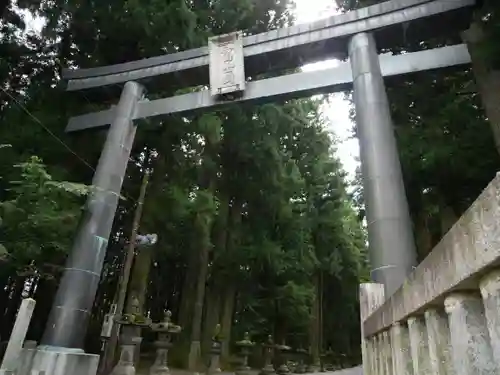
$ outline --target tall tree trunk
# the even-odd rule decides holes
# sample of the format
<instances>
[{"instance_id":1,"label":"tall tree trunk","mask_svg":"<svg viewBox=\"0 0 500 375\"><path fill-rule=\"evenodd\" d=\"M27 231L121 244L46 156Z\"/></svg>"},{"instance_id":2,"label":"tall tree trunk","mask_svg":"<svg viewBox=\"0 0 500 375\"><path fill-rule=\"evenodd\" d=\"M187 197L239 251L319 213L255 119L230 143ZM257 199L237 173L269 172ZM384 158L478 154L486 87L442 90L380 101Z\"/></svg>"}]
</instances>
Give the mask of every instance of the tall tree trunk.
<instances>
[{"instance_id":1,"label":"tall tree trunk","mask_svg":"<svg viewBox=\"0 0 500 375\"><path fill-rule=\"evenodd\" d=\"M415 225L415 234L417 246L417 250L419 258L419 261L423 260L430 252L432 249L432 236L428 224L428 219L427 214L422 210L418 215Z\"/></svg>"},{"instance_id":2,"label":"tall tree trunk","mask_svg":"<svg viewBox=\"0 0 500 375\"><path fill-rule=\"evenodd\" d=\"M207 288L205 299L205 316L203 326L202 351L202 356L206 362L209 359L211 343L211 339L213 335L214 329L220 322L222 295L223 291L222 291L220 282L217 279L217 275L213 275L212 279Z\"/></svg>"},{"instance_id":3,"label":"tall tree trunk","mask_svg":"<svg viewBox=\"0 0 500 375\"><path fill-rule=\"evenodd\" d=\"M231 334L233 319L235 305L236 299L236 283L227 283L225 287L223 298L222 312L221 325L221 333L223 338L221 355L223 363L227 363L229 359L230 350Z\"/></svg>"},{"instance_id":4,"label":"tall tree trunk","mask_svg":"<svg viewBox=\"0 0 500 375\"><path fill-rule=\"evenodd\" d=\"M133 302L134 298L138 299L139 313L145 315L144 306L145 308L145 301L149 280L149 276L153 253L154 249L151 247L144 247L139 250L134 262L129 283L128 293L125 311L126 313L130 313L134 311ZM140 359L140 346L136 346L138 348L134 351L136 367ZM137 329L139 335L140 328Z\"/></svg>"},{"instance_id":5,"label":"tall tree trunk","mask_svg":"<svg viewBox=\"0 0 500 375\"><path fill-rule=\"evenodd\" d=\"M486 114L489 120L493 134L494 139L497 150L500 154L500 71L491 69L488 65L481 53L481 43L484 39L484 32L480 23L476 21L472 23L470 29L463 33L463 39L467 44L469 52L471 56L473 71Z\"/></svg>"},{"instance_id":6,"label":"tall tree trunk","mask_svg":"<svg viewBox=\"0 0 500 375\"><path fill-rule=\"evenodd\" d=\"M443 205L440 209L440 213L441 233L441 237L443 237L451 228L456 222L458 219L458 217L453 208L449 205Z\"/></svg>"},{"instance_id":7,"label":"tall tree trunk","mask_svg":"<svg viewBox=\"0 0 500 375\"><path fill-rule=\"evenodd\" d=\"M226 263L227 270L225 271L226 278L223 282L224 290L222 305L221 327L222 338L223 336L221 356L223 361L227 363L229 359L230 350L231 334L234 311L236 302L237 286L237 282L232 271L234 267L230 261L228 266ZM238 236L242 218L242 204L235 198L232 204L229 208L227 223L228 230L226 238L226 255L223 259L228 260L232 259L231 254L236 250L239 245L240 238Z\"/></svg>"},{"instance_id":8,"label":"tall tree trunk","mask_svg":"<svg viewBox=\"0 0 500 375\"><path fill-rule=\"evenodd\" d=\"M221 314L221 308L223 288L225 282L223 272L224 274L223 262L225 257L228 233L229 207L229 198L222 192L219 198L220 202L220 206L216 221L214 233L214 249L212 259L212 264L210 280L208 287L207 295L205 299L206 303L205 316L203 327L202 350L204 358L207 358L211 343L211 338L213 334L215 325L220 324Z\"/></svg>"},{"instance_id":9,"label":"tall tree trunk","mask_svg":"<svg viewBox=\"0 0 500 375\"><path fill-rule=\"evenodd\" d=\"M276 300L275 305L275 315L274 336L276 344L286 344L287 328L287 322L285 317L281 311L279 304Z\"/></svg>"},{"instance_id":10,"label":"tall tree trunk","mask_svg":"<svg viewBox=\"0 0 500 375\"><path fill-rule=\"evenodd\" d=\"M133 311L132 302L135 297L139 302L139 313L144 314L145 301L149 280L149 276L153 254L153 247L144 247L139 249L134 262L131 274L131 278L129 284L129 288L127 302L125 310L128 314Z\"/></svg>"},{"instance_id":11,"label":"tall tree trunk","mask_svg":"<svg viewBox=\"0 0 500 375\"><path fill-rule=\"evenodd\" d=\"M150 270L154 252L154 247L146 246L147 247L137 248L128 284L127 297L124 311L129 313L133 310L132 301L134 297L139 301L139 309L141 314L144 314L145 302L149 281ZM166 159L161 155L158 157L154 167L148 193L149 199L142 202L144 207L142 216L147 218L147 213L150 206L156 204L155 197L163 192L166 169ZM146 188L147 179L143 181L143 188ZM139 223L134 223L135 224L139 225Z\"/></svg>"},{"instance_id":12,"label":"tall tree trunk","mask_svg":"<svg viewBox=\"0 0 500 375\"><path fill-rule=\"evenodd\" d=\"M211 238L211 233L213 222L213 215L212 211L199 210L195 215L194 224L194 229L195 235L191 250L191 256L189 260L186 278L184 283L183 296L183 309L189 313L184 316L185 326L188 330L184 336L184 340L188 345L187 368L191 371L195 371L201 364L201 332L203 313L203 305L205 297L206 282L208 274L209 262L209 258L212 245ZM199 198L204 194L207 196L212 196L215 189L215 174L210 169L211 162L209 154L205 156L206 164L202 168L203 175Z\"/></svg>"},{"instance_id":13,"label":"tall tree trunk","mask_svg":"<svg viewBox=\"0 0 500 375\"><path fill-rule=\"evenodd\" d=\"M197 232L200 247L198 257L198 267L199 272L196 281L195 301L193 315L191 325L191 342L189 354L188 369L194 371L200 363L201 355L201 327L203 312L203 305L205 293L206 282L208 271L209 254L211 245L210 236L211 222L205 213L197 214L196 222Z\"/></svg>"},{"instance_id":14,"label":"tall tree trunk","mask_svg":"<svg viewBox=\"0 0 500 375\"><path fill-rule=\"evenodd\" d=\"M310 353L313 367L319 366L320 362L320 352L321 338L320 334L321 328L321 286L320 271L317 271L314 276L313 279L315 295L312 306L311 317L309 331Z\"/></svg>"},{"instance_id":15,"label":"tall tree trunk","mask_svg":"<svg viewBox=\"0 0 500 375\"><path fill-rule=\"evenodd\" d=\"M184 345L188 344L187 369L195 372L201 363L201 333L206 284L209 267L209 258L212 247L212 240L211 236L215 210L214 195L219 167L217 148L220 141L220 129L216 122L207 120L203 127L205 144L202 158L203 162L199 171L199 189L196 200L196 212L194 218L194 232L187 272L184 284L181 308L188 313L193 312L180 317L186 322L184 326L187 330L182 338Z\"/></svg>"},{"instance_id":16,"label":"tall tree trunk","mask_svg":"<svg viewBox=\"0 0 500 375\"><path fill-rule=\"evenodd\" d=\"M194 308L194 303L196 296L196 283L198 272L198 265L196 261L196 249L192 248L189 249L189 255L187 261L187 268L182 288L180 305L179 310L179 323L182 327L182 331L180 337L180 345L173 348L179 350L179 356L182 360L182 366L184 367L188 366L188 360L187 358L189 351L191 340L191 325Z\"/></svg>"}]
</instances>

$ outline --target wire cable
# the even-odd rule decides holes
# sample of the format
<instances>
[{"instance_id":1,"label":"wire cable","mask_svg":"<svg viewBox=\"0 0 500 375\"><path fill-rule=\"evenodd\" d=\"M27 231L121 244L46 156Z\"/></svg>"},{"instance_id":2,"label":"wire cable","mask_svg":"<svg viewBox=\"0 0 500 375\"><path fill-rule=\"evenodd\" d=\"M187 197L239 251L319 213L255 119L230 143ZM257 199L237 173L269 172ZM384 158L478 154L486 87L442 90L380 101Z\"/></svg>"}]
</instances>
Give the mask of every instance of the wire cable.
<instances>
[{"instance_id":1,"label":"wire cable","mask_svg":"<svg viewBox=\"0 0 500 375\"><path fill-rule=\"evenodd\" d=\"M58 137L34 115L18 100L2 87L0 87L1 90L9 97L27 114L36 122L52 137L59 143L68 151L75 156L90 169L95 172L95 169L85 160L81 157L74 151L63 141Z\"/></svg>"},{"instance_id":2,"label":"wire cable","mask_svg":"<svg viewBox=\"0 0 500 375\"><path fill-rule=\"evenodd\" d=\"M18 106L39 125L54 139L86 166L95 173L95 168L92 167L86 160L73 150L61 139L53 132L39 119L34 115L17 99L2 87L0 87L1 90ZM119 194L134 203L134 205L138 203L137 201L129 196L123 192ZM129 156L128 159L129 161L133 161L135 163Z\"/></svg>"}]
</instances>

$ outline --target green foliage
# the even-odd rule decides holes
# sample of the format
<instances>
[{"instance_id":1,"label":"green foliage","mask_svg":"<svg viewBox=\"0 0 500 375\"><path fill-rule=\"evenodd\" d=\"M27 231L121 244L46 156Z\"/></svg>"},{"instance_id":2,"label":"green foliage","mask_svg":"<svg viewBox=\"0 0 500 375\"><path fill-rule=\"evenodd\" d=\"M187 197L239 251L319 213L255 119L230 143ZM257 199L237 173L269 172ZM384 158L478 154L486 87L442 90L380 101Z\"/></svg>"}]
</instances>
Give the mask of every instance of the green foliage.
<instances>
[{"instance_id":1,"label":"green foliage","mask_svg":"<svg viewBox=\"0 0 500 375\"><path fill-rule=\"evenodd\" d=\"M8 198L0 203L0 210L2 241L1 258L19 272L27 266L32 266L38 263L41 267L47 263L58 264L67 252L71 243L71 239L80 216L81 197L89 193L89 189L86 185L58 181L54 181L38 157L31 157L25 162L15 165L19 179L11 182L8 191Z\"/></svg>"},{"instance_id":2,"label":"green foliage","mask_svg":"<svg viewBox=\"0 0 500 375\"><path fill-rule=\"evenodd\" d=\"M500 36L500 5L498 1L492 0L485 0L483 5L476 15L477 20L481 23L485 33L485 38L482 44L482 56L488 63L491 69L500 69L500 47L498 43Z\"/></svg>"}]
</instances>

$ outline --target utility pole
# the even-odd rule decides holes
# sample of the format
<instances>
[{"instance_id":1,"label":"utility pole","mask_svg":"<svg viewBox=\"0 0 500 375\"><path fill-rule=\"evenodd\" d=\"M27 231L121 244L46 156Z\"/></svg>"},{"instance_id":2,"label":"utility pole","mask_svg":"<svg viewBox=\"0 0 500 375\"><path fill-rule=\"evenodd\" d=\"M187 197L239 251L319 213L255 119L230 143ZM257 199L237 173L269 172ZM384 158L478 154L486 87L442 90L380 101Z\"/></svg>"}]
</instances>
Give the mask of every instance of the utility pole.
<instances>
[{"instance_id":1,"label":"utility pole","mask_svg":"<svg viewBox=\"0 0 500 375\"><path fill-rule=\"evenodd\" d=\"M118 284L116 303L115 316L122 316L127 293L129 279L134 257L135 248L138 235L138 230L142 214L143 205L147 186L149 179L149 173L146 169L142 182L133 221L132 228L127 249L123 271ZM119 328L119 324L113 324L108 344L105 349L101 363L102 363L102 369L104 374L108 372L112 367L115 356L116 348L118 340Z\"/></svg>"}]
</instances>

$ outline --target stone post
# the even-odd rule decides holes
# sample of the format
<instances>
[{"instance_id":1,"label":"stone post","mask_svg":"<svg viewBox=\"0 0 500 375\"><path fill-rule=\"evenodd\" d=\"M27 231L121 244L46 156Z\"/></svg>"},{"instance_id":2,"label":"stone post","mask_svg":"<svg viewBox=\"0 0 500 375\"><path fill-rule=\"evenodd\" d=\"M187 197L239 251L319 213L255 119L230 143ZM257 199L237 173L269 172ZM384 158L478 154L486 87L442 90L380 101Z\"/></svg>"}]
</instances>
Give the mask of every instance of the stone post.
<instances>
[{"instance_id":1,"label":"stone post","mask_svg":"<svg viewBox=\"0 0 500 375\"><path fill-rule=\"evenodd\" d=\"M319 372L321 369L321 362L319 357L314 355L313 353L310 353L310 361L307 367L307 371L308 373L312 373Z\"/></svg>"},{"instance_id":2,"label":"stone post","mask_svg":"<svg viewBox=\"0 0 500 375\"><path fill-rule=\"evenodd\" d=\"M277 370L277 373L281 375L288 374L290 373L290 370L287 365L287 361L286 354L291 348L283 343L283 344L279 345L275 345L277 346L275 347L279 353L279 360L280 364Z\"/></svg>"},{"instance_id":3,"label":"stone post","mask_svg":"<svg viewBox=\"0 0 500 375\"><path fill-rule=\"evenodd\" d=\"M500 294L500 270L495 270L482 279L480 283L480 289L483 300L489 334L493 351L493 356L500 370Z\"/></svg>"},{"instance_id":4,"label":"stone post","mask_svg":"<svg viewBox=\"0 0 500 375\"><path fill-rule=\"evenodd\" d=\"M455 375L451 355L451 350L450 333L448 319L444 310L440 310L432 308L425 311L425 317L428 335L429 357L433 374L438 375Z\"/></svg>"},{"instance_id":5,"label":"stone post","mask_svg":"<svg viewBox=\"0 0 500 375\"><path fill-rule=\"evenodd\" d=\"M384 346L383 337L382 333L378 333L376 336L376 340L377 348L376 352L377 358L377 375L385 375L386 365L386 354L384 350Z\"/></svg>"},{"instance_id":6,"label":"stone post","mask_svg":"<svg viewBox=\"0 0 500 375\"><path fill-rule=\"evenodd\" d=\"M393 358L392 360L391 340L389 331L385 331L381 334L382 342L382 348L384 356L384 370L383 374L386 375L392 375L393 366L392 364Z\"/></svg>"},{"instance_id":7,"label":"stone post","mask_svg":"<svg viewBox=\"0 0 500 375\"><path fill-rule=\"evenodd\" d=\"M139 301L133 297L133 301L131 303L133 312L125 314L115 321L121 326L120 346L121 345L119 361L113 369L110 375L135 375L135 353L142 341L141 332L142 328L150 327L151 323L150 319L143 316L139 311Z\"/></svg>"},{"instance_id":8,"label":"stone post","mask_svg":"<svg viewBox=\"0 0 500 375\"><path fill-rule=\"evenodd\" d=\"M445 299L445 310L448 316L452 349L452 359L456 375L491 375L498 374L496 365L493 359L493 354L490 342L486 321L484 314L484 309L481 298L477 294L457 293L453 293Z\"/></svg>"},{"instance_id":9,"label":"stone post","mask_svg":"<svg viewBox=\"0 0 500 375\"><path fill-rule=\"evenodd\" d=\"M414 372L416 374L430 374L431 370L430 358L429 357L428 336L426 324L422 316L415 316L408 318L409 335L411 347L411 354Z\"/></svg>"},{"instance_id":10,"label":"stone post","mask_svg":"<svg viewBox=\"0 0 500 375\"><path fill-rule=\"evenodd\" d=\"M134 354L137 346L141 344L142 340L139 329L131 325L121 327L120 344L120 354L119 361L113 369L110 375L136 375L135 362L135 356Z\"/></svg>"},{"instance_id":11,"label":"stone post","mask_svg":"<svg viewBox=\"0 0 500 375\"><path fill-rule=\"evenodd\" d=\"M392 346L393 368L393 375L413 375L413 367L411 355L409 332L407 325L403 323L395 323L391 329Z\"/></svg>"},{"instance_id":12,"label":"stone post","mask_svg":"<svg viewBox=\"0 0 500 375\"><path fill-rule=\"evenodd\" d=\"M307 349L306 351L303 347L299 347L296 352L299 357L299 360L294 372L300 374L306 373L305 358L307 358Z\"/></svg>"},{"instance_id":13,"label":"stone post","mask_svg":"<svg viewBox=\"0 0 500 375\"><path fill-rule=\"evenodd\" d=\"M361 336L361 343L363 366L364 375L370 375L374 374L374 363L376 360L375 352L376 347L374 338L365 339L364 334L364 329L363 325L365 320L379 307L384 303L384 284L369 283L365 283L360 285L359 293L360 303Z\"/></svg>"},{"instance_id":14,"label":"stone post","mask_svg":"<svg viewBox=\"0 0 500 375\"><path fill-rule=\"evenodd\" d=\"M19 361L20 365L17 367L17 371L14 375L32 375L30 372L31 367L35 353L36 353L37 343L36 341L26 340L23 347ZM1 370L0 373L1 375Z\"/></svg>"},{"instance_id":15,"label":"stone post","mask_svg":"<svg viewBox=\"0 0 500 375\"><path fill-rule=\"evenodd\" d=\"M376 375L377 373L377 363L376 340L376 335L369 338L365 338L367 346L367 355L363 359L363 374ZM367 358L367 361L364 359Z\"/></svg>"},{"instance_id":16,"label":"stone post","mask_svg":"<svg viewBox=\"0 0 500 375\"><path fill-rule=\"evenodd\" d=\"M265 342L263 346L264 352L264 365L259 374L260 375L274 375L275 373L274 367L273 364L273 359L274 351L275 347L273 339L271 335L269 335L266 344Z\"/></svg>"},{"instance_id":17,"label":"stone post","mask_svg":"<svg viewBox=\"0 0 500 375\"><path fill-rule=\"evenodd\" d=\"M256 344L250 340L249 332L245 332L243 340L236 342L236 346L240 349L241 360L242 360L240 367L237 369L236 374L239 375L247 375L251 368L248 365L248 357L250 353L250 349Z\"/></svg>"},{"instance_id":18,"label":"stone post","mask_svg":"<svg viewBox=\"0 0 500 375\"><path fill-rule=\"evenodd\" d=\"M10 337L1 365L0 370L9 371L16 371L20 364L19 362L23 346L23 344L27 333L36 302L30 298L25 298L21 303Z\"/></svg>"},{"instance_id":19,"label":"stone post","mask_svg":"<svg viewBox=\"0 0 500 375\"><path fill-rule=\"evenodd\" d=\"M373 280L386 286L385 297L389 298L402 284L416 262L416 252L411 222L391 116L389 105L374 38L371 34L361 33L352 37L349 43L349 54L353 77L353 95L356 112L357 133L359 138L361 165L366 206L367 224Z\"/></svg>"},{"instance_id":20,"label":"stone post","mask_svg":"<svg viewBox=\"0 0 500 375\"><path fill-rule=\"evenodd\" d=\"M484 48L482 44L486 38L481 21L475 20L471 24L469 29L462 34L463 39L467 44L471 57L472 68L477 86L477 90L481 97L486 116L489 120L497 150L500 154L500 108L499 104L500 98L500 70L493 68L485 58L483 54Z\"/></svg>"},{"instance_id":21,"label":"stone post","mask_svg":"<svg viewBox=\"0 0 500 375\"><path fill-rule=\"evenodd\" d=\"M220 358L222 347L222 345L220 337L221 325L217 323L214 333L212 337L211 343L209 364L207 370L207 374L211 375L212 374L221 373L220 364Z\"/></svg>"}]
</instances>

